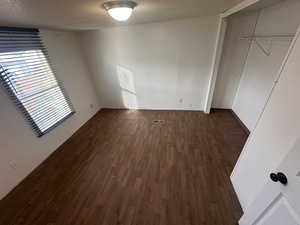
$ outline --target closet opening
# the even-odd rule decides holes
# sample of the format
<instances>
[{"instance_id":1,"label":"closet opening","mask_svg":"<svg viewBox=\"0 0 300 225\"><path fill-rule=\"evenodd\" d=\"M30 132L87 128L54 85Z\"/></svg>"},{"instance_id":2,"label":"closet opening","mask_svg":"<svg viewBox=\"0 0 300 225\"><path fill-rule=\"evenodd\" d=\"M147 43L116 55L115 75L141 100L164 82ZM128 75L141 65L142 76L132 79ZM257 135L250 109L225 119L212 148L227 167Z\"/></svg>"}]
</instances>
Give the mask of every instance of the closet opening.
<instances>
[{"instance_id":1,"label":"closet opening","mask_svg":"<svg viewBox=\"0 0 300 225\"><path fill-rule=\"evenodd\" d=\"M226 26L226 31L220 35L219 45L219 61L215 63L214 69L215 75L215 84L210 88L212 92L211 97L211 108L231 109L250 132L253 131L278 80L281 68L297 30L300 19L300 2L296 0L290 0L274 1L262 0L240 10L238 8L229 10L222 15L221 18L223 24L223 30Z\"/></svg>"}]
</instances>

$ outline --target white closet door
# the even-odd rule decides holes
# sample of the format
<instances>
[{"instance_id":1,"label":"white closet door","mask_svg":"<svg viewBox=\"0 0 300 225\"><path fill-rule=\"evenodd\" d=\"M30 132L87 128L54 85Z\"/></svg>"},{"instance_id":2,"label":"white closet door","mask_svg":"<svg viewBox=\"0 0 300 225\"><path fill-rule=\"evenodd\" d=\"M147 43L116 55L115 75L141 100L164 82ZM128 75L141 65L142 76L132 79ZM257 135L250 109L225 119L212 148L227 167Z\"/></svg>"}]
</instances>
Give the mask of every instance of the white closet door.
<instances>
[{"instance_id":1,"label":"white closet door","mask_svg":"<svg viewBox=\"0 0 300 225\"><path fill-rule=\"evenodd\" d=\"M262 112L277 77L278 72L290 45L290 39L282 39L260 38L256 40L265 50L270 52L270 55L266 55L257 44L253 41L249 52L240 83L233 106L235 112L248 128L251 132L253 130L258 119Z\"/></svg>"}]
</instances>

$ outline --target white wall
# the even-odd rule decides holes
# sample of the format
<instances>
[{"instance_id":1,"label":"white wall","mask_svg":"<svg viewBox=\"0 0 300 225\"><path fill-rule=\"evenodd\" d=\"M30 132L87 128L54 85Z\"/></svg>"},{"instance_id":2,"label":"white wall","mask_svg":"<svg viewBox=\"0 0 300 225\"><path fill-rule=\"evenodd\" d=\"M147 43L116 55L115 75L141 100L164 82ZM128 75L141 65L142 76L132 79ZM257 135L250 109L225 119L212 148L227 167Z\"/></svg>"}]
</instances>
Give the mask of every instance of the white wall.
<instances>
[{"instance_id":1,"label":"white wall","mask_svg":"<svg viewBox=\"0 0 300 225\"><path fill-rule=\"evenodd\" d=\"M209 76L212 64L212 54L216 37L218 17L206 17L131 26L111 28L107 28L96 31L81 32L79 35L91 69L104 107L113 108L169 109L203 110L205 97L207 90Z\"/></svg>"},{"instance_id":2,"label":"white wall","mask_svg":"<svg viewBox=\"0 0 300 225\"><path fill-rule=\"evenodd\" d=\"M94 90L91 80L89 78L89 73L80 52L75 34L70 32L59 32L44 30L42 34L45 43L48 48L49 54L54 64L56 64L58 78L62 81L76 111L74 115L52 131L41 138L37 138L35 134L27 124L22 115L8 97L3 89L0 87L0 125L1 123L0 133L0 199L3 197L36 167L54 151L76 131L81 126L99 110L99 102ZM11 163L16 165L16 169L12 168ZM93 109L89 106L93 104Z\"/></svg>"},{"instance_id":3,"label":"white wall","mask_svg":"<svg viewBox=\"0 0 300 225\"><path fill-rule=\"evenodd\" d=\"M267 181L270 171L274 170L289 148L292 143L299 134L298 113L298 106L297 101L299 94L299 80L294 77L290 77L283 75L278 82L262 116L247 142L231 177L234 186L244 210L246 210ZM240 94L244 91L249 92L235 104L245 107L245 104L253 104L254 101L258 102L257 96L266 96L265 90L269 90L280 66L280 62L287 47L286 45L279 42L272 46L272 54L270 58L260 55L259 51L253 46L250 52L244 74L246 77L241 80ZM297 27L300 21L300 1L290 0L263 10L256 30L257 34L278 34L295 33ZM295 59L291 63L298 63ZM250 116L253 109L250 109L249 114ZM293 71L293 76L298 75ZM274 71L272 66L277 67ZM299 43L296 49L300 48ZM251 73L254 77L250 77Z\"/></svg>"}]
</instances>

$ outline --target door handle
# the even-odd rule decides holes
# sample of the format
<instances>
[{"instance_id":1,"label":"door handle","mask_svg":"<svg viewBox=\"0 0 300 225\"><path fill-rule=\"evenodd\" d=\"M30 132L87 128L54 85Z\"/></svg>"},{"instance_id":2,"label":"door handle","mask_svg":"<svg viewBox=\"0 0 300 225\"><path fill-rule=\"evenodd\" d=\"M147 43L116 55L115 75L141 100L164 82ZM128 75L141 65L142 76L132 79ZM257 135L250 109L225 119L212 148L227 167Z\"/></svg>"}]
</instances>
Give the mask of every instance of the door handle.
<instances>
[{"instance_id":1,"label":"door handle","mask_svg":"<svg viewBox=\"0 0 300 225\"><path fill-rule=\"evenodd\" d=\"M271 173L270 175L270 179L274 182L278 182L278 180L281 184L286 185L288 182L287 178L285 174L281 172L276 173L278 174L275 173Z\"/></svg>"}]
</instances>

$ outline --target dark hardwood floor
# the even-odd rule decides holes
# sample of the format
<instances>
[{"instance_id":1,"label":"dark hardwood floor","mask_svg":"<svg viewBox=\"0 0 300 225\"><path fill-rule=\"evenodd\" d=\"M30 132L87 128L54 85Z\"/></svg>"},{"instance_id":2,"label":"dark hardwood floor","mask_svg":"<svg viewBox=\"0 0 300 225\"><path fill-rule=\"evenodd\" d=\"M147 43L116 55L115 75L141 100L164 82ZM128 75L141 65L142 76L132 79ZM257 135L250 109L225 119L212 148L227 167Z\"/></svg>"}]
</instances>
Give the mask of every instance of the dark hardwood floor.
<instances>
[{"instance_id":1,"label":"dark hardwood floor","mask_svg":"<svg viewBox=\"0 0 300 225\"><path fill-rule=\"evenodd\" d=\"M228 110L215 110L209 116L200 112L180 111L145 111L123 110L102 110L87 123L7 196L0 203L0 225L130 225L235 225L241 215L241 210L229 180L229 176L247 137L240 124ZM155 119L164 120L164 123L151 123Z\"/></svg>"}]
</instances>

